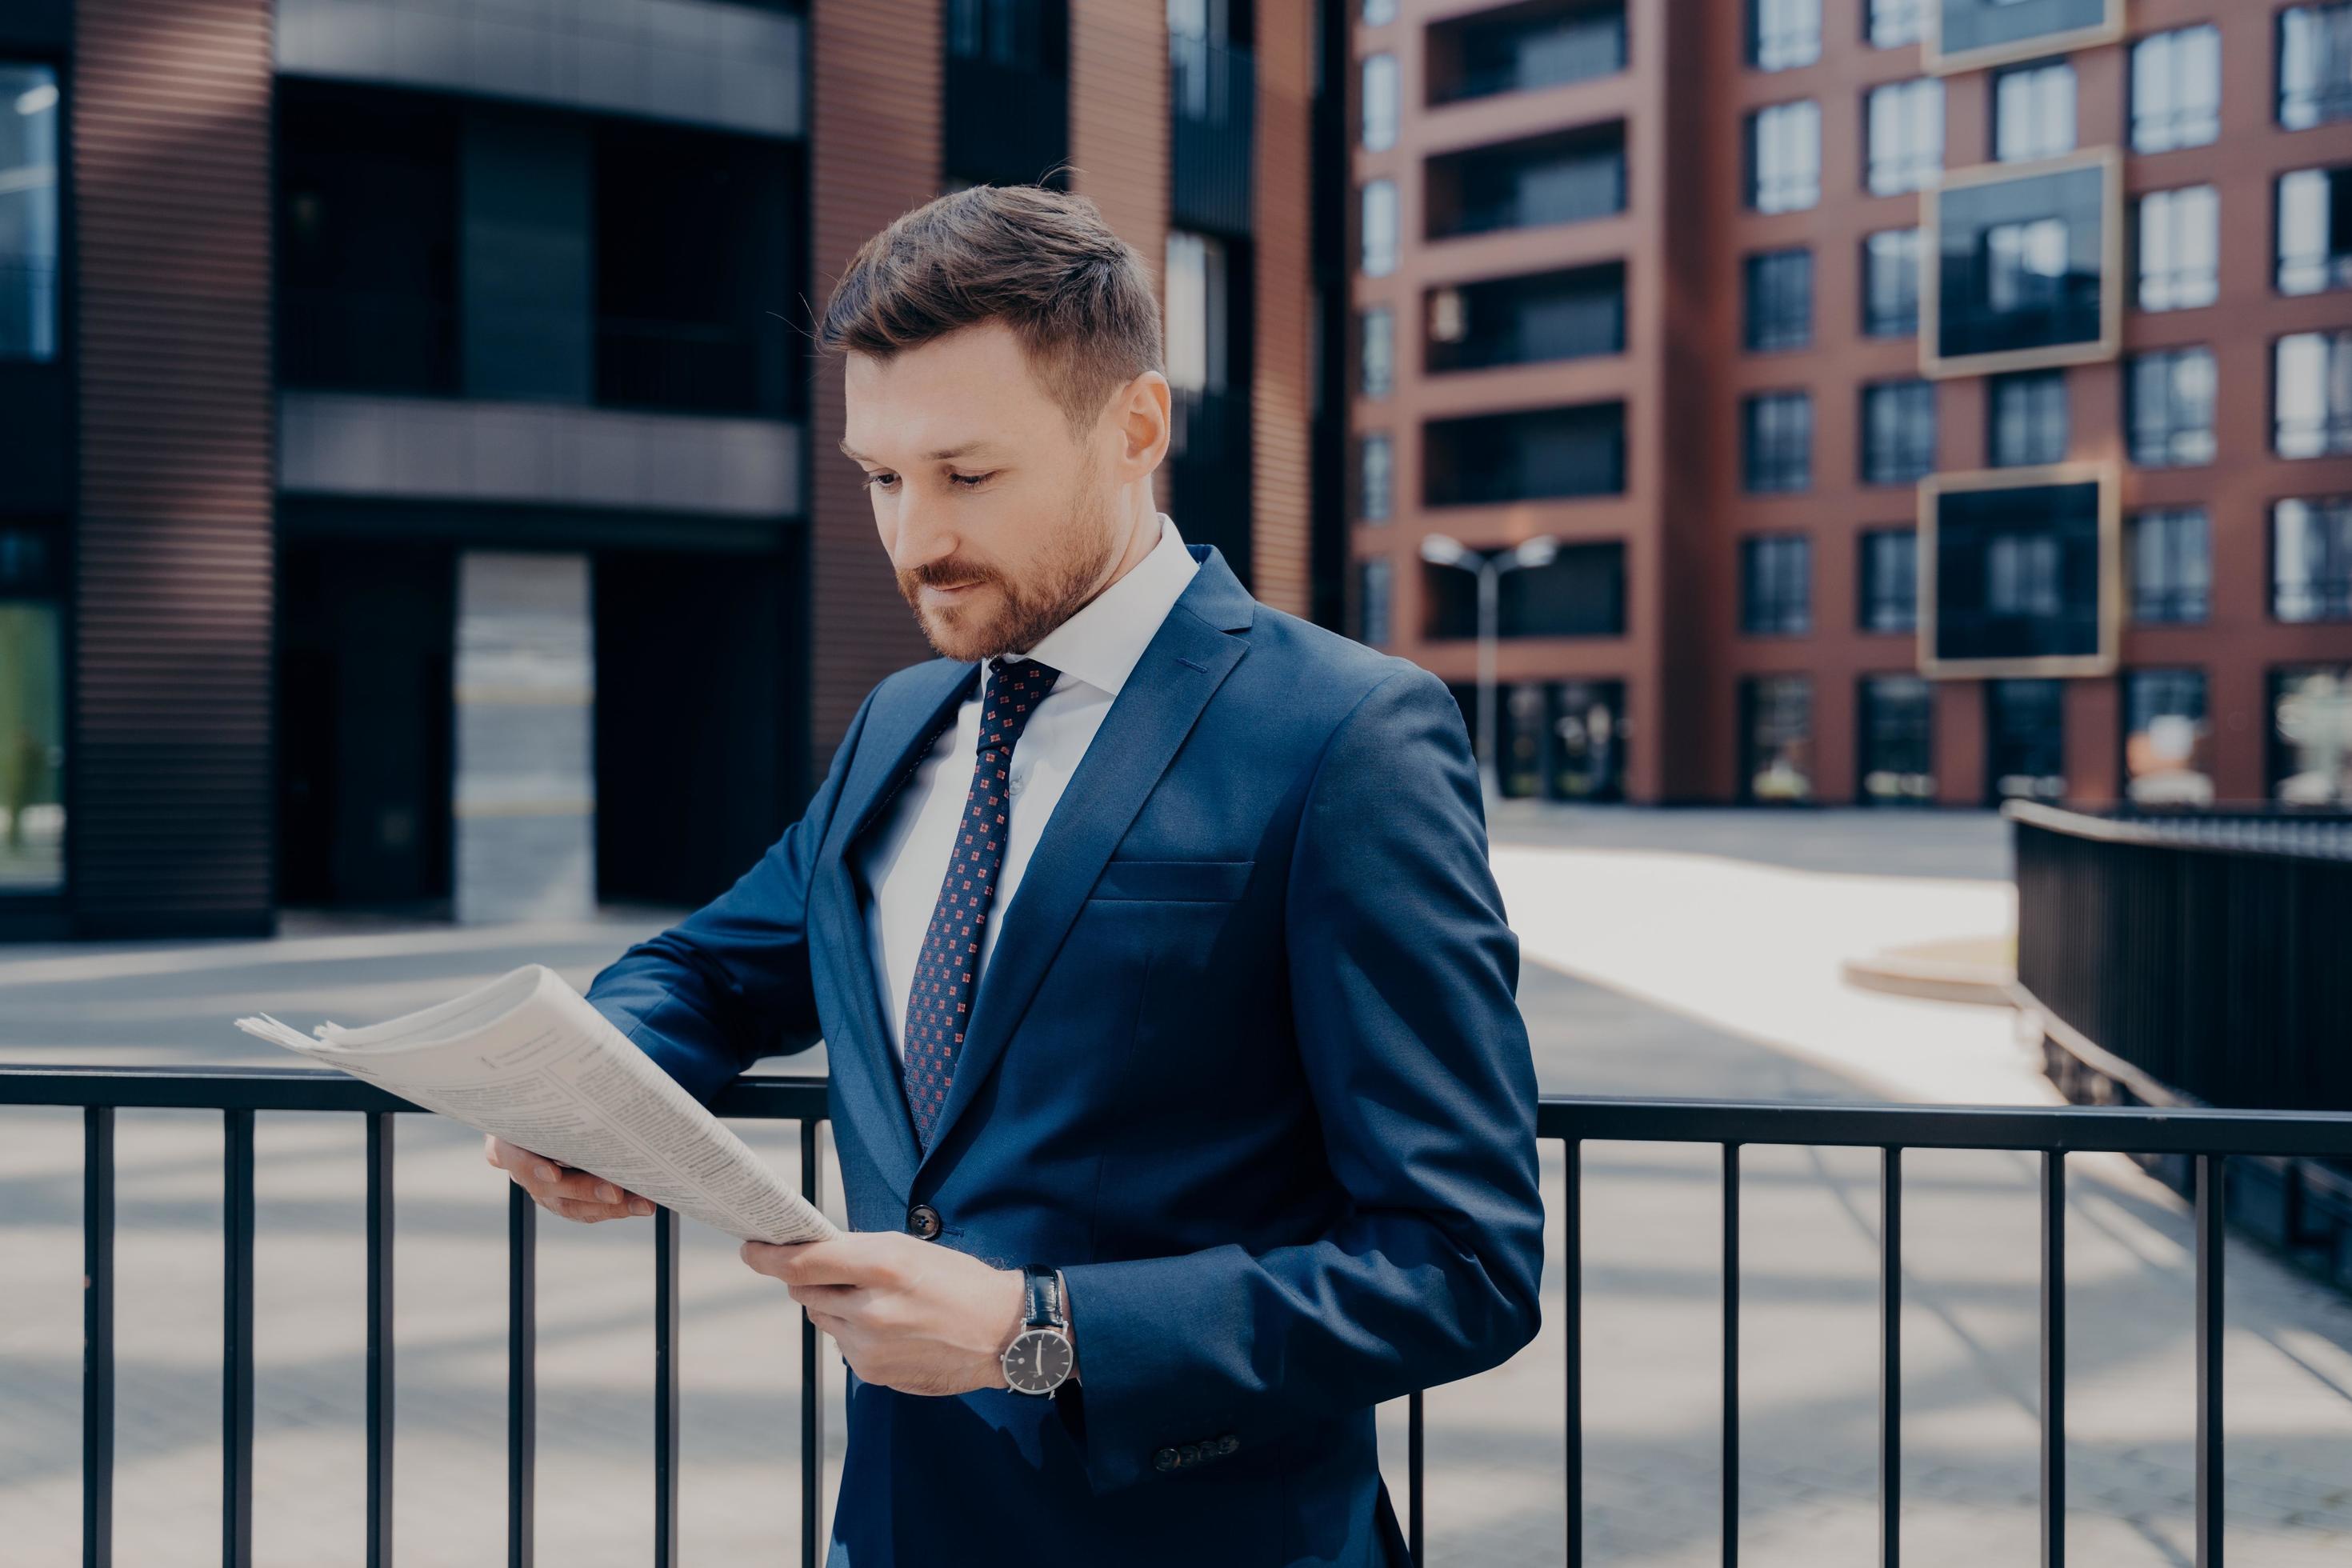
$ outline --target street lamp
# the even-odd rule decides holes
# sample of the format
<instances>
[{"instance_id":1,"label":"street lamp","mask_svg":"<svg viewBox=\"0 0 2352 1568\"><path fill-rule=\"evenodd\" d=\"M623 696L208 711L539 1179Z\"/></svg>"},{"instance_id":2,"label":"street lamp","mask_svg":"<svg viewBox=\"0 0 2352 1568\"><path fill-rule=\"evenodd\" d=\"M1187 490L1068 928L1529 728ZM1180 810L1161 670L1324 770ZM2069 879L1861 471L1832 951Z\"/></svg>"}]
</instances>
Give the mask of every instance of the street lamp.
<instances>
[{"instance_id":1,"label":"street lamp","mask_svg":"<svg viewBox=\"0 0 2352 1568\"><path fill-rule=\"evenodd\" d=\"M1433 533L1421 540L1420 553L1424 563L1474 571L1478 586L1477 671L1477 747L1483 787L1488 801L1500 798L1499 773L1495 735L1495 661L1499 575L1507 571L1549 564L1557 552L1558 540L1544 534L1513 546L1482 553L1472 550L1448 535Z\"/></svg>"}]
</instances>

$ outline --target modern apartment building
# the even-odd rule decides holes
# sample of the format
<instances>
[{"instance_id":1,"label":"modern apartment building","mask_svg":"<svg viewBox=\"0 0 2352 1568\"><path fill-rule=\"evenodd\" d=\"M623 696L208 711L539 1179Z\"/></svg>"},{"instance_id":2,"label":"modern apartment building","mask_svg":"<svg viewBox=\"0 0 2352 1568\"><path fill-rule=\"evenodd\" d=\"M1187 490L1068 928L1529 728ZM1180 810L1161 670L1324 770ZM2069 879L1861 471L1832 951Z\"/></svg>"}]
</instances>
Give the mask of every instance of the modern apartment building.
<instances>
[{"instance_id":1,"label":"modern apartment building","mask_svg":"<svg viewBox=\"0 0 2352 1568\"><path fill-rule=\"evenodd\" d=\"M1493 560L1499 781L1510 795L1664 801L2344 801L2352 795L2352 5L2148 0L1358 0L1352 30L1354 210L1349 626L1433 668L1473 707L1482 560Z\"/></svg>"},{"instance_id":2,"label":"modern apartment building","mask_svg":"<svg viewBox=\"0 0 2352 1568\"><path fill-rule=\"evenodd\" d=\"M961 184L1042 180L1089 194L1164 275L1182 437L1161 500L1272 603L1306 612L1315 593L1307 488L1310 404L1309 153L1315 19L1299 0L19 0L0 8L0 936L267 931L288 903L490 919L583 914L600 900L695 901L719 891L793 820L866 689L893 668L927 658L839 439L839 371L809 352L812 312L857 243L898 212Z\"/></svg>"}]
</instances>

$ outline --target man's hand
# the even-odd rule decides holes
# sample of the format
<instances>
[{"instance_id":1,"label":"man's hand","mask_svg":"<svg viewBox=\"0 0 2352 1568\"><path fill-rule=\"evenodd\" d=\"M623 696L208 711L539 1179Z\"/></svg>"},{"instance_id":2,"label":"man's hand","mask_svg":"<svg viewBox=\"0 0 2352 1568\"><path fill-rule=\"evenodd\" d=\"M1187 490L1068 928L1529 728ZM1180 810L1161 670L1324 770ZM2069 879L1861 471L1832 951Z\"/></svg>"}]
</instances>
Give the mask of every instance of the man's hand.
<instances>
[{"instance_id":1,"label":"man's hand","mask_svg":"<svg viewBox=\"0 0 2352 1568\"><path fill-rule=\"evenodd\" d=\"M586 1223L631 1215L650 1215L655 1210L650 1201L585 1172L568 1167L490 1134L486 1134L485 1152L487 1163L505 1170L541 1206L565 1218Z\"/></svg>"},{"instance_id":2,"label":"man's hand","mask_svg":"<svg viewBox=\"0 0 2352 1568\"><path fill-rule=\"evenodd\" d=\"M895 1231L846 1233L837 1238L788 1245L745 1241L740 1254L752 1270L781 1279L817 1327L833 1337L859 1379L910 1394L942 1395L1008 1386L1000 1357L1024 1319L1024 1289L1019 1270L995 1268L964 1253Z\"/></svg>"}]
</instances>

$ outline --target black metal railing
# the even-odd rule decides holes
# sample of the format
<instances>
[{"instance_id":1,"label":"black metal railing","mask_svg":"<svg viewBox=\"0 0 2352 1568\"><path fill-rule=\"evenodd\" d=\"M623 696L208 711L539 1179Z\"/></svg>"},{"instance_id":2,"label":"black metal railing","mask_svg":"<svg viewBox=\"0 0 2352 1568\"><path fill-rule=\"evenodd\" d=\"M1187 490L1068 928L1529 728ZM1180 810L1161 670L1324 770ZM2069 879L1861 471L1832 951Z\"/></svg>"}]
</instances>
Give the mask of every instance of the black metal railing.
<instances>
[{"instance_id":1,"label":"black metal railing","mask_svg":"<svg viewBox=\"0 0 2352 1568\"><path fill-rule=\"evenodd\" d=\"M2066 1275L2064 1163L2072 1153L2110 1152L2184 1157L2194 1163L2197 1417L2195 1561L2199 1568L2222 1568L2224 1173L2230 1157L2352 1156L2352 1115L2245 1110L1788 1104L1546 1097L1538 1107L1538 1138L1562 1145L1564 1542L1570 1568L1583 1562L1582 1146L1587 1142L1714 1144L1721 1153L1721 1562L1735 1568L1739 1544L1741 1151L1754 1145L1876 1148L1880 1152L1878 1537L1882 1568L1900 1563L1903 1153L1912 1150L2011 1151L2040 1154L2041 1562L2063 1568L2065 1550ZM366 1561L373 1568L392 1563L392 1114L418 1108L345 1075L312 1068L0 1068L0 1106L80 1107L85 1117L85 1331L82 1469L85 1568L110 1568L113 1468L114 1117L123 1108L209 1109L223 1112L226 1187L222 1544L226 1568L249 1565L253 1522L254 1113L265 1110L351 1111L366 1117L367 1347ZM524 1568L533 1561L536 1205L517 1187L509 1188L508 1564ZM656 1209L655 1564L678 1561L678 1215ZM818 1126L826 1115L823 1079L761 1076L737 1080L712 1102L721 1116L799 1122L803 1193L818 1199ZM802 1318L800 1560L808 1568L820 1562L822 1401L816 1331ZM1408 1396L1407 1527L1413 1563L1426 1563L1424 1396Z\"/></svg>"}]
</instances>

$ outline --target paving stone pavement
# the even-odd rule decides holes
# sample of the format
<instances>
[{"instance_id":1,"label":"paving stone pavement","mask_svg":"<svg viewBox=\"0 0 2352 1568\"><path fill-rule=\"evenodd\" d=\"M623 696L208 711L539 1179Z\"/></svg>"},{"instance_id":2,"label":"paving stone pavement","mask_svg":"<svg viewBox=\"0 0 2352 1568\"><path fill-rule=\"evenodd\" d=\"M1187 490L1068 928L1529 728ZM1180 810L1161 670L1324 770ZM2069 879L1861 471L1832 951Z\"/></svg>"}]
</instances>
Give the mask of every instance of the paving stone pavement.
<instances>
[{"instance_id":1,"label":"paving stone pavement","mask_svg":"<svg viewBox=\"0 0 2352 1568\"><path fill-rule=\"evenodd\" d=\"M1584 1151L1587 1563L1660 1568L1720 1561L1720 1156L1712 1149L1602 1143ZM1740 1542L1748 1564L1876 1561L1876 1155L1773 1146L1743 1152ZM1906 1159L1903 1515L1906 1562L1975 1566L2037 1560L2036 1168L2021 1156L1913 1153ZM271 1061L225 1022L237 1009L361 1022L428 1002L531 958L583 982L660 912L625 911L583 927L464 932L295 921L278 942L16 949L0 955L0 1061ZM2077 1564L2189 1563L2193 1378L2189 1223L2180 1203L2122 1160L2070 1161L2070 1544ZM264 1116L257 1131L257 1563L306 1567L362 1561L361 1129L346 1118ZM398 1126L396 1539L404 1563L492 1566L504 1560L504 1181L464 1129L419 1117ZM117 1556L129 1568L217 1561L220 1311L218 1117L152 1110L120 1116ZM540 1560L578 1568L645 1563L651 1527L651 1239L643 1226L568 1226L541 1228ZM2352 1306L2234 1241L2230 1250L2230 1532L2234 1563L2290 1568L2352 1559ZM78 1562L79 1119L68 1111L0 1111L0 1568ZM1591 933L1534 893L1511 904L1530 953L1519 993L1547 1090L1769 1099L1881 1099L1887 1082L1785 1041L1787 1023L1646 973L1613 986L1565 972ZM785 1561L799 1526L797 1319L776 1286L742 1269L730 1239L688 1226L685 1252L683 1548L688 1563ZM2000 875L2001 835L1990 818L1539 811L1500 804L1496 844L1559 853L1538 872L1626 898L1632 874L1680 899L1712 885L1724 901L1757 896L1742 863L1800 875L1897 869L1906 889ZM1510 1365L1427 1394L1430 1558L1447 1566L1563 1562L1559 1152L1548 1148L1547 1323ZM1985 1056L1936 1010L1886 1048ZM742 1123L744 1134L789 1177L798 1160L792 1130ZM1404 1495L1402 1403L1381 1412L1391 1489ZM1716 942L1699 921L1657 941ZM1837 899L1868 898L1870 885L1837 880ZM821 1068L822 1052L769 1068Z\"/></svg>"}]
</instances>

